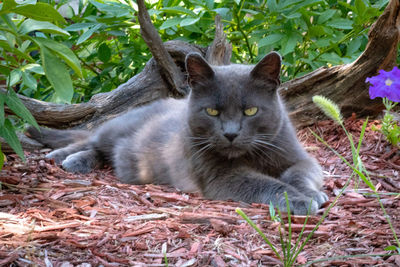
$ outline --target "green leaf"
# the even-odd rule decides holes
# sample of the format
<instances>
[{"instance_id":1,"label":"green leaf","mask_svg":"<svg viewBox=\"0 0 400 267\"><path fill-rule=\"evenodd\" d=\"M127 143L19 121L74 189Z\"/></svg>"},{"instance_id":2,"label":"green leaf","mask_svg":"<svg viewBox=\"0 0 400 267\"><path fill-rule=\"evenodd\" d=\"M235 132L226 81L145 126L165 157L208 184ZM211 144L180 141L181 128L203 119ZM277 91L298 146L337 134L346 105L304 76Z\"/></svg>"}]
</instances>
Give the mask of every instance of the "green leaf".
<instances>
[{"instance_id":1,"label":"green leaf","mask_svg":"<svg viewBox=\"0 0 400 267\"><path fill-rule=\"evenodd\" d=\"M322 24L329 20L330 19L335 15L337 11L333 9L329 9L325 11L320 14L317 21L317 24Z\"/></svg>"},{"instance_id":2,"label":"green leaf","mask_svg":"<svg viewBox=\"0 0 400 267\"><path fill-rule=\"evenodd\" d=\"M25 86L34 90L38 89L37 88L37 81L30 73L26 72L22 72L22 80Z\"/></svg>"},{"instance_id":3,"label":"green leaf","mask_svg":"<svg viewBox=\"0 0 400 267\"><path fill-rule=\"evenodd\" d=\"M215 12L220 15L223 19L229 20L229 18L231 15L231 10L228 8L217 8L213 10Z\"/></svg>"},{"instance_id":4,"label":"green leaf","mask_svg":"<svg viewBox=\"0 0 400 267\"><path fill-rule=\"evenodd\" d=\"M338 65L343 63L343 58L338 55L338 54L332 52L330 53L325 53L320 56L320 60L325 62L330 63L334 65Z\"/></svg>"},{"instance_id":5,"label":"green leaf","mask_svg":"<svg viewBox=\"0 0 400 267\"><path fill-rule=\"evenodd\" d=\"M203 31L198 27L194 24L186 26L184 28L189 31L198 33L203 34L204 34L204 31Z\"/></svg>"},{"instance_id":6,"label":"green leaf","mask_svg":"<svg viewBox=\"0 0 400 267\"><path fill-rule=\"evenodd\" d=\"M10 73L10 68L7 66L1 65L0 63L0 73L5 74L3 75L8 76Z\"/></svg>"},{"instance_id":7,"label":"green leaf","mask_svg":"<svg viewBox=\"0 0 400 267\"><path fill-rule=\"evenodd\" d=\"M2 8L0 12L0 15L8 13L12 12L9 10L11 10L17 6L18 4L13 0L4 0L4 2Z\"/></svg>"},{"instance_id":8,"label":"green leaf","mask_svg":"<svg viewBox=\"0 0 400 267\"><path fill-rule=\"evenodd\" d=\"M110 60L111 56L111 51L107 44L106 43L103 43L99 46L98 50L98 54L97 52L98 57L102 62L106 63Z\"/></svg>"},{"instance_id":9,"label":"green leaf","mask_svg":"<svg viewBox=\"0 0 400 267\"><path fill-rule=\"evenodd\" d=\"M22 15L26 17L41 21L47 21L65 23L67 22L65 20L58 11L54 9L54 7L46 3L39 2L34 5L26 5L18 6L12 9L12 12L15 13Z\"/></svg>"},{"instance_id":10,"label":"green leaf","mask_svg":"<svg viewBox=\"0 0 400 267\"><path fill-rule=\"evenodd\" d=\"M36 128L39 129L39 127L36 121L29 111L24 105L15 92L11 89L7 91L9 92L5 97L5 102L10 109L18 116L23 119Z\"/></svg>"},{"instance_id":11,"label":"green leaf","mask_svg":"<svg viewBox=\"0 0 400 267\"><path fill-rule=\"evenodd\" d=\"M27 71L35 73L42 75L45 75L44 71L41 65L34 63L32 64L28 64L20 68L22 72L23 71Z\"/></svg>"},{"instance_id":12,"label":"green leaf","mask_svg":"<svg viewBox=\"0 0 400 267\"><path fill-rule=\"evenodd\" d=\"M390 0L380 0L376 1L373 5L374 8L380 9L384 7L389 1Z\"/></svg>"},{"instance_id":13,"label":"green leaf","mask_svg":"<svg viewBox=\"0 0 400 267\"><path fill-rule=\"evenodd\" d=\"M30 46L31 42L30 40L25 40L20 46L18 49L22 52L24 53L29 46Z\"/></svg>"},{"instance_id":14,"label":"green leaf","mask_svg":"<svg viewBox=\"0 0 400 267\"><path fill-rule=\"evenodd\" d=\"M189 15L193 17L194 17L198 16L192 11L183 7L179 6L175 6L173 7L166 7L161 9L161 11L164 11L165 13L174 14L184 14Z\"/></svg>"},{"instance_id":15,"label":"green leaf","mask_svg":"<svg viewBox=\"0 0 400 267\"><path fill-rule=\"evenodd\" d=\"M205 0L208 11L209 10L213 9L214 5L214 0Z\"/></svg>"},{"instance_id":16,"label":"green leaf","mask_svg":"<svg viewBox=\"0 0 400 267\"><path fill-rule=\"evenodd\" d=\"M3 127L0 127L0 136L4 138L5 140L10 146L18 155L24 162L25 160L25 159L23 151L21 145L15 132L15 130L11 122L7 119L6 119Z\"/></svg>"},{"instance_id":17,"label":"green leaf","mask_svg":"<svg viewBox=\"0 0 400 267\"><path fill-rule=\"evenodd\" d=\"M71 35L66 31L51 23L46 21L39 21L32 19L27 19L20 25L19 29L19 33L22 34L26 34L30 32L38 30L47 33L58 34L67 36Z\"/></svg>"},{"instance_id":18,"label":"green leaf","mask_svg":"<svg viewBox=\"0 0 400 267\"><path fill-rule=\"evenodd\" d=\"M7 82L7 83L9 86L13 86L18 83L19 83L22 77L22 74L20 70L19 69L16 69L12 70L10 74L9 79Z\"/></svg>"},{"instance_id":19,"label":"green leaf","mask_svg":"<svg viewBox=\"0 0 400 267\"><path fill-rule=\"evenodd\" d=\"M351 57L352 56L357 53L360 47L361 47L362 41L362 37L358 37L349 42L349 45L348 43L346 54Z\"/></svg>"},{"instance_id":20,"label":"green leaf","mask_svg":"<svg viewBox=\"0 0 400 267\"><path fill-rule=\"evenodd\" d=\"M384 250L387 251L396 251L397 249L397 247L393 245L392 245L385 247Z\"/></svg>"},{"instance_id":21,"label":"green leaf","mask_svg":"<svg viewBox=\"0 0 400 267\"><path fill-rule=\"evenodd\" d=\"M180 26L182 27L191 25L197 22L198 20L199 22L200 17L196 17L198 18L186 18L181 21Z\"/></svg>"},{"instance_id":22,"label":"green leaf","mask_svg":"<svg viewBox=\"0 0 400 267\"><path fill-rule=\"evenodd\" d=\"M53 101L55 102L70 103L72 99L73 93L73 88L71 79L68 70L63 62L47 48L45 46L41 46L41 57L44 70L47 78L53 87L55 91L55 95L53 97Z\"/></svg>"},{"instance_id":23,"label":"green leaf","mask_svg":"<svg viewBox=\"0 0 400 267\"><path fill-rule=\"evenodd\" d=\"M59 42L57 42L51 39L39 38L32 38L37 42L51 50L64 60L75 72L78 76L82 78L83 76L81 68L79 59L76 56L67 46Z\"/></svg>"},{"instance_id":24,"label":"green leaf","mask_svg":"<svg viewBox=\"0 0 400 267\"><path fill-rule=\"evenodd\" d=\"M298 12L291 14L290 15L286 15L283 13L282 12L282 16L286 18L287 19L294 19L299 18L303 15L300 13L296 13Z\"/></svg>"},{"instance_id":25,"label":"green leaf","mask_svg":"<svg viewBox=\"0 0 400 267\"><path fill-rule=\"evenodd\" d=\"M276 0L267 0L267 5L270 11L273 12L277 12L278 10L278 6Z\"/></svg>"},{"instance_id":26,"label":"green leaf","mask_svg":"<svg viewBox=\"0 0 400 267\"><path fill-rule=\"evenodd\" d=\"M97 23L94 23L90 22L88 23L77 23L70 25L65 28L64 29L64 30L69 31L78 31L89 28L90 27L97 25Z\"/></svg>"},{"instance_id":27,"label":"green leaf","mask_svg":"<svg viewBox=\"0 0 400 267\"><path fill-rule=\"evenodd\" d=\"M359 16L363 16L367 7L363 1L364 0L355 0L355 5L357 13Z\"/></svg>"},{"instance_id":28,"label":"green leaf","mask_svg":"<svg viewBox=\"0 0 400 267\"><path fill-rule=\"evenodd\" d=\"M309 31L308 32L311 37L319 37L324 35L325 33L326 35L325 27L321 25L314 25L309 27Z\"/></svg>"},{"instance_id":29,"label":"green leaf","mask_svg":"<svg viewBox=\"0 0 400 267\"><path fill-rule=\"evenodd\" d=\"M24 53L20 51L16 48L15 48L8 43L9 42L0 41L0 47L2 47L8 52L10 52L20 57L25 59L29 62L34 62L34 59L30 57L31 56L27 53Z\"/></svg>"},{"instance_id":30,"label":"green leaf","mask_svg":"<svg viewBox=\"0 0 400 267\"><path fill-rule=\"evenodd\" d=\"M90 0L89 2L95 6L98 10L105 13L110 16L117 17L121 17L130 15L130 12L136 11L129 6L121 3L119 3L109 1L102 3L98 1L96 1Z\"/></svg>"},{"instance_id":31,"label":"green leaf","mask_svg":"<svg viewBox=\"0 0 400 267\"><path fill-rule=\"evenodd\" d=\"M160 26L160 30L162 30L178 25L183 19L179 17L174 17L172 18L167 20L163 22L164 23Z\"/></svg>"},{"instance_id":32,"label":"green leaf","mask_svg":"<svg viewBox=\"0 0 400 267\"><path fill-rule=\"evenodd\" d=\"M338 18L327 22L326 25L337 29L353 29L353 21L346 19L342 18Z\"/></svg>"},{"instance_id":33,"label":"green leaf","mask_svg":"<svg viewBox=\"0 0 400 267\"><path fill-rule=\"evenodd\" d=\"M283 56L294 51L298 41L300 41L300 37L298 33L292 32L289 36L282 39L282 51L281 49L282 56Z\"/></svg>"},{"instance_id":34,"label":"green leaf","mask_svg":"<svg viewBox=\"0 0 400 267\"><path fill-rule=\"evenodd\" d=\"M258 44L259 47L262 47L273 44L281 40L283 36L282 34L273 34L269 35L260 40Z\"/></svg>"},{"instance_id":35,"label":"green leaf","mask_svg":"<svg viewBox=\"0 0 400 267\"><path fill-rule=\"evenodd\" d=\"M77 41L76 45L77 44L78 45L82 43L88 39L89 38L90 38L93 33L99 29L102 25L103 24L98 24L94 26L95 27L90 28L81 35Z\"/></svg>"}]
</instances>

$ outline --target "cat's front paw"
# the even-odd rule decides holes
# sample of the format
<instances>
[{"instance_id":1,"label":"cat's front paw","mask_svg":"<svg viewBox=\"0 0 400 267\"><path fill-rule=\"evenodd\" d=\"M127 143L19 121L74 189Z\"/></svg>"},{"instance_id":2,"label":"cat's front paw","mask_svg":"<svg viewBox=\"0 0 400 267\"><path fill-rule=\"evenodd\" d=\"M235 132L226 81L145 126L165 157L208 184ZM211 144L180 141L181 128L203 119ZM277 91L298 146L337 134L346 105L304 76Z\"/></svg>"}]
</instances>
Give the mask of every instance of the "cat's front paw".
<instances>
[{"instance_id":1,"label":"cat's front paw","mask_svg":"<svg viewBox=\"0 0 400 267\"><path fill-rule=\"evenodd\" d=\"M322 191L314 191L309 194L306 195L310 196L317 204L318 202L318 207L319 207L329 199L327 195L327 194Z\"/></svg>"},{"instance_id":2,"label":"cat's front paw","mask_svg":"<svg viewBox=\"0 0 400 267\"><path fill-rule=\"evenodd\" d=\"M320 204L316 201L310 198L306 197L298 196L292 197L288 196L290 210L292 214L297 215L308 215L306 214L315 215L318 210L320 206ZM286 199L284 198L279 201L279 208L281 211L288 212L287 207Z\"/></svg>"}]
</instances>

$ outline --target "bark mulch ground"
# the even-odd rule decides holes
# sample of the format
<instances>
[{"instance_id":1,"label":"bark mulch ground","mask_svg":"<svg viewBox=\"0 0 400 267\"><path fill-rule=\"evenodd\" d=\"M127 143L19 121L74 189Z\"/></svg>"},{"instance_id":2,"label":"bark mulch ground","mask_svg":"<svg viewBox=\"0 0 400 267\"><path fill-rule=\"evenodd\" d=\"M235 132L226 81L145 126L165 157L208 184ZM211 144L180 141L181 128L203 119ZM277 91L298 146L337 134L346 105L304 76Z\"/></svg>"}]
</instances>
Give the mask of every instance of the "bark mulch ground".
<instances>
[{"instance_id":1,"label":"bark mulch ground","mask_svg":"<svg viewBox=\"0 0 400 267\"><path fill-rule=\"evenodd\" d=\"M279 223L270 216L268 205L205 200L196 194L186 194L169 187L153 185L137 186L118 183L111 169L98 170L86 175L73 174L65 172L51 161L44 158L44 150L36 153L27 153L27 162L23 163L14 155L9 155L0 176L0 266L166 266L165 257L169 266L279 266L280 262L265 242L235 211L238 206L256 223L280 252ZM370 194L371 190L357 178L353 180L299 255L295 264L304 264L329 258L329 261L314 262L314 266L400 266L400 256L364 256L374 254L391 254L384 248L395 243L393 235L375 196ZM389 145L380 134L371 130L372 125L378 125L378 121L372 121L368 125L361 152L361 157L371 175L372 180L379 191L382 202L390 217L396 232L400 235L400 203L399 199L400 185L400 152ZM316 140L310 132L310 127L299 131L299 139L324 167L326 178L324 189L331 198L316 216L311 216L306 224L305 233L309 234L328 205L339 193L351 174L351 170L327 148ZM311 128L351 162L352 157L349 144L342 130L330 121L322 121ZM301 230L305 216L292 216L293 245ZM353 135L358 138L363 121L350 118L345 123ZM361 254L360 257L342 257Z\"/></svg>"}]
</instances>

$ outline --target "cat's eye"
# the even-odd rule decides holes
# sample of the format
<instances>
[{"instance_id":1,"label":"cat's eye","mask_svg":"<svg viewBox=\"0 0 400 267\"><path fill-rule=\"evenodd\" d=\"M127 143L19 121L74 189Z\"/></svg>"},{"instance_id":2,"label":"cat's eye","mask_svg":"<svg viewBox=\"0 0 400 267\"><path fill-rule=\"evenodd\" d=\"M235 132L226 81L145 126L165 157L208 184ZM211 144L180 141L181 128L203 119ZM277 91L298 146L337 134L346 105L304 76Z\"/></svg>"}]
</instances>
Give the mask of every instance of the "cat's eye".
<instances>
[{"instance_id":1,"label":"cat's eye","mask_svg":"<svg viewBox=\"0 0 400 267\"><path fill-rule=\"evenodd\" d=\"M253 116L257 113L258 109L257 107L252 107L244 110L244 114L247 116Z\"/></svg>"},{"instance_id":2,"label":"cat's eye","mask_svg":"<svg viewBox=\"0 0 400 267\"><path fill-rule=\"evenodd\" d=\"M219 115L219 111L215 109L210 108L206 108L206 110L207 114L211 116L215 116Z\"/></svg>"}]
</instances>

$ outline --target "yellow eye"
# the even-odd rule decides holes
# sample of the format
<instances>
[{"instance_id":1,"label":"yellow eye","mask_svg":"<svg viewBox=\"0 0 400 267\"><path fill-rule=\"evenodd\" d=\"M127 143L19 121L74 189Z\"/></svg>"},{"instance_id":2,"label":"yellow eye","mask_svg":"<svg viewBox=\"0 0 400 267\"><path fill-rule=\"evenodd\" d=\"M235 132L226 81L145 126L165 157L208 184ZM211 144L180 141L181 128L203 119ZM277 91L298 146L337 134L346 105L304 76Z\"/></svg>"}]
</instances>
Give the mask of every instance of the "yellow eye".
<instances>
[{"instance_id":1,"label":"yellow eye","mask_svg":"<svg viewBox=\"0 0 400 267\"><path fill-rule=\"evenodd\" d=\"M249 108L245 110L244 109L244 114L247 116L253 116L257 113L258 109L257 107L253 107Z\"/></svg>"},{"instance_id":2,"label":"yellow eye","mask_svg":"<svg viewBox=\"0 0 400 267\"><path fill-rule=\"evenodd\" d=\"M210 108L206 108L206 110L207 114L211 116L215 116L219 115L219 111L215 109Z\"/></svg>"}]
</instances>

